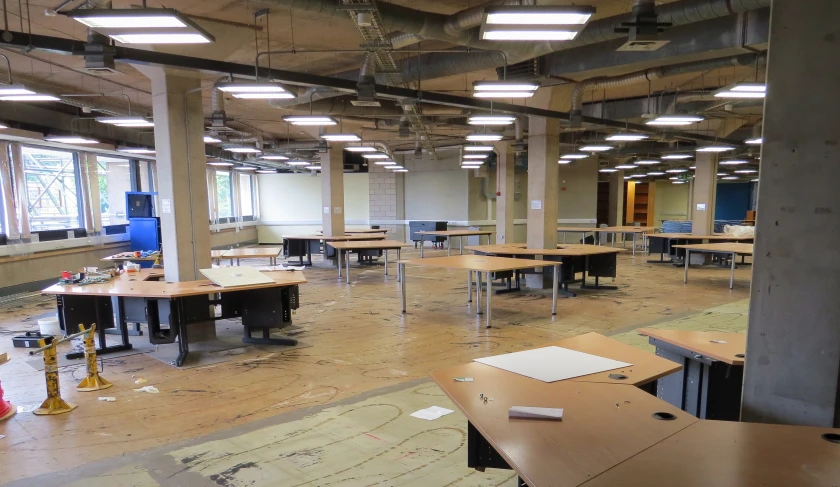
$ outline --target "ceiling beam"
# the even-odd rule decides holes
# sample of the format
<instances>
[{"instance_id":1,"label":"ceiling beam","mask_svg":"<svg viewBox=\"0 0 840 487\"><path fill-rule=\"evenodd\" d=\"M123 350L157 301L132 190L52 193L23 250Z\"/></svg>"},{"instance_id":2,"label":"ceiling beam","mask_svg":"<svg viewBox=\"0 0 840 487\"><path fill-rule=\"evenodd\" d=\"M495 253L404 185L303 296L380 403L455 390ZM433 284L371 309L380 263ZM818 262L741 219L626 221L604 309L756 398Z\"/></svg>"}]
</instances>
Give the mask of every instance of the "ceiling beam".
<instances>
[{"instance_id":1,"label":"ceiling beam","mask_svg":"<svg viewBox=\"0 0 840 487\"><path fill-rule=\"evenodd\" d=\"M376 84L375 89L377 97L398 100L410 99L432 104L451 106L472 110L502 112L520 116L535 116L560 120L568 123L570 113L475 98ZM115 59L125 63L154 65L196 70L201 72L229 74L245 78L255 78L255 68L249 65L115 46ZM0 46L22 49L37 50L70 55L80 55L84 50L85 42L77 40L13 32L11 40L0 41ZM259 77L299 86L322 86L352 94L356 94L356 81L306 73L274 69L259 68ZM645 125L631 124L622 121L583 116L582 123L591 125L652 134L658 133ZM701 142L722 142L735 144L739 142L688 132L676 131L668 133L670 137Z\"/></svg>"}]
</instances>

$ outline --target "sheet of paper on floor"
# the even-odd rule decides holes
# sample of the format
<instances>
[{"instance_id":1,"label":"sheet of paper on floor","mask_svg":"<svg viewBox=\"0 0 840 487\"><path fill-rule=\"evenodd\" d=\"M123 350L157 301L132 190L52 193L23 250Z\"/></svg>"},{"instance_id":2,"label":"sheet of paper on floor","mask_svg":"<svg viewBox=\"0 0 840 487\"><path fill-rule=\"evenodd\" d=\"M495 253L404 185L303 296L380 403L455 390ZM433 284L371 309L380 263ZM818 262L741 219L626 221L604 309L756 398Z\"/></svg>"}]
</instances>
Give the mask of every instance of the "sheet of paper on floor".
<instances>
[{"instance_id":1,"label":"sheet of paper on floor","mask_svg":"<svg viewBox=\"0 0 840 487\"><path fill-rule=\"evenodd\" d=\"M551 382L583 376L633 365L631 364L555 346L547 347L500 355L476 359L475 361L481 363L545 382Z\"/></svg>"},{"instance_id":2,"label":"sheet of paper on floor","mask_svg":"<svg viewBox=\"0 0 840 487\"><path fill-rule=\"evenodd\" d=\"M431 407L419 410L411 414L411 416L417 418L431 421L438 419L443 416L448 415L454 411L448 409L436 406L431 406Z\"/></svg>"}]
</instances>

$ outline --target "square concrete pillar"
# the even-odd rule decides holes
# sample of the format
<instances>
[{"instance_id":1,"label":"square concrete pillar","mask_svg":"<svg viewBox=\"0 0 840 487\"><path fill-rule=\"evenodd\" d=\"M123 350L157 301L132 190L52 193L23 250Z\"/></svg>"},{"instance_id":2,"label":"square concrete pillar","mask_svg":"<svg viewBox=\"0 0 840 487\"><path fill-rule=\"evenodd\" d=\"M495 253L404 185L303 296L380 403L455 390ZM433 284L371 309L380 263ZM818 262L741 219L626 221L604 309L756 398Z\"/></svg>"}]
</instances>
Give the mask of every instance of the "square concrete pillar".
<instances>
[{"instance_id":1,"label":"square concrete pillar","mask_svg":"<svg viewBox=\"0 0 840 487\"><path fill-rule=\"evenodd\" d=\"M609 185L609 203L608 226L619 226L623 225L624 209L624 193L625 183L623 170L618 171L610 174Z\"/></svg>"},{"instance_id":2,"label":"square concrete pillar","mask_svg":"<svg viewBox=\"0 0 840 487\"><path fill-rule=\"evenodd\" d=\"M322 207L323 232L324 236L332 236L343 235L345 231L344 184L343 144L331 143L327 152L321 154Z\"/></svg>"},{"instance_id":3,"label":"square concrete pillar","mask_svg":"<svg viewBox=\"0 0 840 487\"><path fill-rule=\"evenodd\" d=\"M718 165L717 155L714 153L698 152L696 156L696 167L693 184L693 192L691 214L693 235L712 235L714 227L714 218Z\"/></svg>"},{"instance_id":4,"label":"square concrete pillar","mask_svg":"<svg viewBox=\"0 0 840 487\"><path fill-rule=\"evenodd\" d=\"M554 249L557 243L557 226L559 198L558 194L559 180L559 144L560 120L532 116L529 120L528 185L527 248ZM536 288L550 287L551 279L542 274L528 274L526 278L526 286Z\"/></svg>"}]
</instances>

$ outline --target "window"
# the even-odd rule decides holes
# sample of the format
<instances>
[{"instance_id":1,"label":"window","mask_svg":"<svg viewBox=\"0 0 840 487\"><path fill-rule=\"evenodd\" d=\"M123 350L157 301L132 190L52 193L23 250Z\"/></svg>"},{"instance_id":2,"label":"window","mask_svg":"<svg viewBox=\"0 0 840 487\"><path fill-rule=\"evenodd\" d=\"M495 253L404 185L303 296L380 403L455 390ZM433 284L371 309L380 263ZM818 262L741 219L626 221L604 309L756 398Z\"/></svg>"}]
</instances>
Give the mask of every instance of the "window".
<instances>
[{"instance_id":1,"label":"window","mask_svg":"<svg viewBox=\"0 0 840 487\"><path fill-rule=\"evenodd\" d=\"M135 191L150 192L156 191L154 183L154 174L156 170L156 162L153 161L137 160L138 166L140 187L135 189Z\"/></svg>"},{"instance_id":2,"label":"window","mask_svg":"<svg viewBox=\"0 0 840 487\"><path fill-rule=\"evenodd\" d=\"M31 231L70 229L80 227L80 198L81 190L77 159L75 153L32 147L22 147L23 164L26 187L27 206Z\"/></svg>"},{"instance_id":3,"label":"window","mask_svg":"<svg viewBox=\"0 0 840 487\"><path fill-rule=\"evenodd\" d=\"M233 212L231 176L231 172L227 171L220 171L216 170L216 177L218 209L218 218L230 218L234 216Z\"/></svg>"},{"instance_id":4,"label":"window","mask_svg":"<svg viewBox=\"0 0 840 487\"><path fill-rule=\"evenodd\" d=\"M239 174L239 184L241 217L252 217L254 214L254 207L253 190L252 186L253 176L249 174Z\"/></svg>"},{"instance_id":5,"label":"window","mask_svg":"<svg viewBox=\"0 0 840 487\"><path fill-rule=\"evenodd\" d=\"M132 190L129 160L125 159L106 156L97 156L99 197L102 222L103 226L123 224L127 223L125 193Z\"/></svg>"}]
</instances>

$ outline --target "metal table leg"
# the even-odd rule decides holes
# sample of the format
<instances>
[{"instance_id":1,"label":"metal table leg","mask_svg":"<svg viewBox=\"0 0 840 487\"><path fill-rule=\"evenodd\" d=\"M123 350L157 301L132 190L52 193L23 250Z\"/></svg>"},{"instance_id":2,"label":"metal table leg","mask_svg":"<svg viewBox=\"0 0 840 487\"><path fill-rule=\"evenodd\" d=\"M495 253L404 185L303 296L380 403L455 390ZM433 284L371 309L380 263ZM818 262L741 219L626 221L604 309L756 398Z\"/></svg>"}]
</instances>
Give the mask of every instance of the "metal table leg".
<instances>
[{"instance_id":1,"label":"metal table leg","mask_svg":"<svg viewBox=\"0 0 840 487\"><path fill-rule=\"evenodd\" d=\"M737 256L735 252L733 252L731 258L731 267L730 284L729 288L733 290L734 284L734 276L736 265L736 258Z\"/></svg>"},{"instance_id":2,"label":"metal table leg","mask_svg":"<svg viewBox=\"0 0 840 487\"><path fill-rule=\"evenodd\" d=\"M687 279L690 260L690 250L686 248L685 251L685 260L684 279L684 283L687 283Z\"/></svg>"},{"instance_id":3,"label":"metal table leg","mask_svg":"<svg viewBox=\"0 0 840 487\"><path fill-rule=\"evenodd\" d=\"M565 244L566 242L566 232L561 232L563 236L563 242L561 243Z\"/></svg>"},{"instance_id":4,"label":"metal table leg","mask_svg":"<svg viewBox=\"0 0 840 487\"><path fill-rule=\"evenodd\" d=\"M459 237L459 254L462 255L463 255L463 236Z\"/></svg>"},{"instance_id":5,"label":"metal table leg","mask_svg":"<svg viewBox=\"0 0 840 487\"><path fill-rule=\"evenodd\" d=\"M468 301L466 302L470 303L473 301L472 296L472 288L473 272L472 270L468 270Z\"/></svg>"},{"instance_id":6,"label":"metal table leg","mask_svg":"<svg viewBox=\"0 0 840 487\"><path fill-rule=\"evenodd\" d=\"M452 237L450 236L448 236L446 240L447 242L447 256L451 256L451 245Z\"/></svg>"},{"instance_id":7,"label":"metal table leg","mask_svg":"<svg viewBox=\"0 0 840 487\"><path fill-rule=\"evenodd\" d=\"M397 251L398 272L398 282L402 281L401 280L401 274L400 267L399 263L401 259L401 249L398 248Z\"/></svg>"},{"instance_id":8,"label":"metal table leg","mask_svg":"<svg viewBox=\"0 0 840 487\"><path fill-rule=\"evenodd\" d=\"M560 274L560 264L553 265L553 274L552 297L552 315L556 315L556 308L557 304L558 290Z\"/></svg>"},{"instance_id":9,"label":"metal table leg","mask_svg":"<svg viewBox=\"0 0 840 487\"><path fill-rule=\"evenodd\" d=\"M344 258L346 269L346 283L350 285L350 267L349 250L345 252Z\"/></svg>"},{"instance_id":10,"label":"metal table leg","mask_svg":"<svg viewBox=\"0 0 840 487\"><path fill-rule=\"evenodd\" d=\"M385 268L384 273L386 277L388 274L388 249L383 249L384 255L384 260Z\"/></svg>"},{"instance_id":11,"label":"metal table leg","mask_svg":"<svg viewBox=\"0 0 840 487\"><path fill-rule=\"evenodd\" d=\"M424 248L424 235L420 235L420 257L422 260L424 252L423 246Z\"/></svg>"},{"instance_id":12,"label":"metal table leg","mask_svg":"<svg viewBox=\"0 0 840 487\"><path fill-rule=\"evenodd\" d=\"M340 249L337 249L337 257L336 255L337 261L338 274L339 280L342 276L342 252L344 252Z\"/></svg>"},{"instance_id":13,"label":"metal table leg","mask_svg":"<svg viewBox=\"0 0 840 487\"><path fill-rule=\"evenodd\" d=\"M475 271L476 275L476 298L477 302L476 309L476 314L480 315L482 312L481 306L482 302L482 275L480 271Z\"/></svg>"},{"instance_id":14,"label":"metal table leg","mask_svg":"<svg viewBox=\"0 0 840 487\"><path fill-rule=\"evenodd\" d=\"M635 256L636 248L636 243L637 233L635 232L633 232L633 236L632 245L633 243L632 255Z\"/></svg>"},{"instance_id":15,"label":"metal table leg","mask_svg":"<svg viewBox=\"0 0 840 487\"><path fill-rule=\"evenodd\" d=\"M406 295L405 272L405 265L401 263L399 265L399 273L401 278L400 281L401 295L402 313L406 313Z\"/></svg>"},{"instance_id":16,"label":"metal table leg","mask_svg":"<svg viewBox=\"0 0 840 487\"><path fill-rule=\"evenodd\" d=\"M487 271L486 278L486 316L486 328L491 328L492 310L491 304L492 298L492 282L491 273Z\"/></svg>"}]
</instances>

